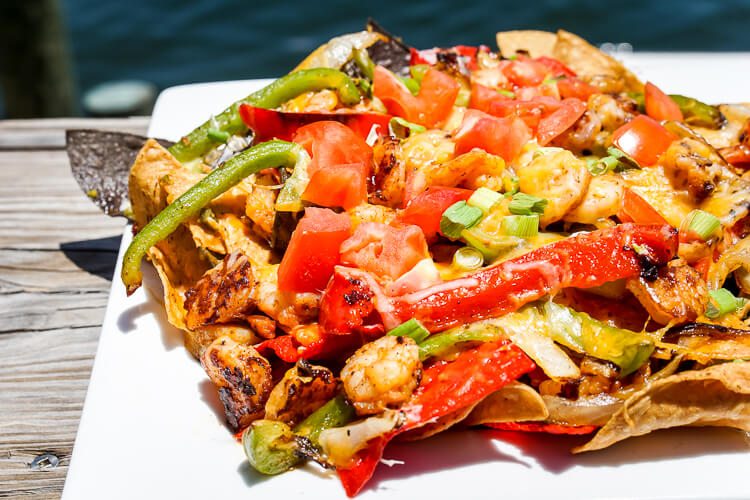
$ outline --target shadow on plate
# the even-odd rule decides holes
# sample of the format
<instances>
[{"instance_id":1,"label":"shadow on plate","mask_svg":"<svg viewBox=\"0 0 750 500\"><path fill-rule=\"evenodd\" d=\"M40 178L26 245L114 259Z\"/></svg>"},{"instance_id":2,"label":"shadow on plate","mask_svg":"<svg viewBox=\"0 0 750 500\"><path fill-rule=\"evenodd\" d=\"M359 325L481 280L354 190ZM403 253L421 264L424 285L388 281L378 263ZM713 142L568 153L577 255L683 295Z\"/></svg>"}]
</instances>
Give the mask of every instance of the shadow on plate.
<instances>
[{"instance_id":1,"label":"shadow on plate","mask_svg":"<svg viewBox=\"0 0 750 500\"><path fill-rule=\"evenodd\" d=\"M223 405L220 400L218 395L217 386L209 379L207 378L198 384L199 391L201 395L201 399L207 404L214 413L219 421L226 427L225 423L226 421L225 413ZM231 435L231 432L227 428L227 433Z\"/></svg>"},{"instance_id":2,"label":"shadow on plate","mask_svg":"<svg viewBox=\"0 0 750 500\"><path fill-rule=\"evenodd\" d=\"M89 273L103 278L111 282L112 280L117 260L117 257L122 235L118 235L105 238L69 242L60 244L60 249L68 259L81 269Z\"/></svg>"}]
</instances>

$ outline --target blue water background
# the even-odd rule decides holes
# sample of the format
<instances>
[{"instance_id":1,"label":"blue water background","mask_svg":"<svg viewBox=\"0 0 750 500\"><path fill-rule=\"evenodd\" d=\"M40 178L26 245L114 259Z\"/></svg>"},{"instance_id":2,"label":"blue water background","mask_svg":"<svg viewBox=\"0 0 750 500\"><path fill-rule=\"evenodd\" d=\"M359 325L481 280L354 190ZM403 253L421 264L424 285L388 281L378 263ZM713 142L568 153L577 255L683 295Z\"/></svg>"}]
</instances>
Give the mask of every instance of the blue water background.
<instances>
[{"instance_id":1,"label":"blue water background","mask_svg":"<svg viewBox=\"0 0 750 500\"><path fill-rule=\"evenodd\" d=\"M628 2L541 0L491 2L487 1L440 1L384 0L335 2L322 0L302 2L219 0L140 0L118 1L96 0L61 0L70 36L77 85L80 93L101 82L126 79L142 79L155 83L160 89L183 83L279 76L287 72L316 47L336 35L362 29L369 15L413 46L422 47L459 44L485 44L495 47L494 36L497 31L512 29L566 29L579 34L593 43L630 42L636 50L683 51L687 50L720 51L750 50L750 0L730 0L725 1L637 0Z\"/></svg>"}]
</instances>

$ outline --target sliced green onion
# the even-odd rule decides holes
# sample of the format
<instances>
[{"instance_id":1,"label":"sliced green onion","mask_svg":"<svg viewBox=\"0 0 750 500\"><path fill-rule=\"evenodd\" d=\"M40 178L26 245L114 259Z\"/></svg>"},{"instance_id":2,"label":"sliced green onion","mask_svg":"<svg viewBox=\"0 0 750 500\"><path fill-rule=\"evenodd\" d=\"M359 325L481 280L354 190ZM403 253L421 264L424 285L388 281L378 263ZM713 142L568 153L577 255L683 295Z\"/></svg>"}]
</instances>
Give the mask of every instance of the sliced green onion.
<instances>
[{"instance_id":1,"label":"sliced green onion","mask_svg":"<svg viewBox=\"0 0 750 500\"><path fill-rule=\"evenodd\" d=\"M518 59L518 54L515 54L508 58L508 60L509 60L513 61Z\"/></svg>"},{"instance_id":2,"label":"sliced green onion","mask_svg":"<svg viewBox=\"0 0 750 500\"><path fill-rule=\"evenodd\" d=\"M420 84L415 79L408 77L404 77L398 76L398 79L405 85L412 95L416 96L419 92L420 88Z\"/></svg>"},{"instance_id":3,"label":"sliced green onion","mask_svg":"<svg viewBox=\"0 0 750 500\"><path fill-rule=\"evenodd\" d=\"M514 195L519 191L519 178L514 176L508 177L510 176L505 176L502 178L503 184L504 196L507 197Z\"/></svg>"},{"instance_id":4,"label":"sliced green onion","mask_svg":"<svg viewBox=\"0 0 750 500\"><path fill-rule=\"evenodd\" d=\"M469 90L463 88L459 90L459 91L454 104L461 107L468 107L470 100L470 96L471 94Z\"/></svg>"},{"instance_id":5,"label":"sliced green onion","mask_svg":"<svg viewBox=\"0 0 750 500\"><path fill-rule=\"evenodd\" d=\"M352 57L355 63L359 68L364 76L372 82L375 66L368 53L366 49L362 48L363 49L354 49L353 52Z\"/></svg>"},{"instance_id":6,"label":"sliced green onion","mask_svg":"<svg viewBox=\"0 0 750 500\"><path fill-rule=\"evenodd\" d=\"M429 70L430 66L426 64L421 64L419 65L414 65L410 67L410 73L414 79L421 85L421 83L425 74Z\"/></svg>"},{"instance_id":7,"label":"sliced green onion","mask_svg":"<svg viewBox=\"0 0 750 500\"><path fill-rule=\"evenodd\" d=\"M500 202L503 198L501 194L484 187L480 187L475 191L467 201L468 205L481 209L486 214L490 213Z\"/></svg>"},{"instance_id":8,"label":"sliced green onion","mask_svg":"<svg viewBox=\"0 0 750 500\"><path fill-rule=\"evenodd\" d=\"M479 208L468 206L465 201L460 201L450 206L443 214L440 223L440 230L442 234L454 240L459 238L463 230L471 228L480 222L483 217L483 212Z\"/></svg>"},{"instance_id":9,"label":"sliced green onion","mask_svg":"<svg viewBox=\"0 0 750 500\"><path fill-rule=\"evenodd\" d=\"M483 266L484 260L483 254L477 249L470 247L462 247L454 253L452 264L454 267L461 271L468 271L475 270Z\"/></svg>"},{"instance_id":10,"label":"sliced green onion","mask_svg":"<svg viewBox=\"0 0 750 500\"><path fill-rule=\"evenodd\" d=\"M412 338L416 343L420 343L429 336L430 333L417 319L413 318L390 330L387 335L406 337Z\"/></svg>"},{"instance_id":11,"label":"sliced green onion","mask_svg":"<svg viewBox=\"0 0 750 500\"><path fill-rule=\"evenodd\" d=\"M694 210L691 215L690 223L688 227L688 231L693 231L696 233L705 241L710 238L721 225L720 219L709 213L701 210Z\"/></svg>"},{"instance_id":12,"label":"sliced green onion","mask_svg":"<svg viewBox=\"0 0 750 500\"><path fill-rule=\"evenodd\" d=\"M534 151L532 158L535 159L541 156L548 154L556 153L564 150L562 149L564 148L554 147L541 147Z\"/></svg>"},{"instance_id":13,"label":"sliced green onion","mask_svg":"<svg viewBox=\"0 0 750 500\"><path fill-rule=\"evenodd\" d=\"M542 82L542 85L549 85L557 83L560 80L567 77L564 75L558 77L546 79Z\"/></svg>"},{"instance_id":14,"label":"sliced green onion","mask_svg":"<svg viewBox=\"0 0 750 500\"><path fill-rule=\"evenodd\" d=\"M504 235L490 235L478 227L474 227L461 232L461 239L473 248L479 251L483 255L485 262L491 262L502 254L518 247L524 241L514 236Z\"/></svg>"},{"instance_id":15,"label":"sliced green onion","mask_svg":"<svg viewBox=\"0 0 750 500\"><path fill-rule=\"evenodd\" d=\"M635 169L641 169L640 164L633 158L618 148L614 146L610 146L607 150L608 154L618 160L620 164L618 171L622 170Z\"/></svg>"},{"instance_id":16,"label":"sliced green onion","mask_svg":"<svg viewBox=\"0 0 750 500\"><path fill-rule=\"evenodd\" d=\"M389 131L391 135L402 139L410 135L426 131L425 127L421 125L412 123L400 117L393 117L389 123Z\"/></svg>"},{"instance_id":17,"label":"sliced green onion","mask_svg":"<svg viewBox=\"0 0 750 500\"><path fill-rule=\"evenodd\" d=\"M522 238L529 238L538 234L539 216L537 215L512 215L508 216L504 216L502 222L502 227L505 234Z\"/></svg>"},{"instance_id":18,"label":"sliced green onion","mask_svg":"<svg viewBox=\"0 0 750 500\"><path fill-rule=\"evenodd\" d=\"M711 300L709 301L705 316L709 318L716 318L733 312L737 310L739 306L738 299L727 289L722 288L715 290L710 290L709 293Z\"/></svg>"},{"instance_id":19,"label":"sliced green onion","mask_svg":"<svg viewBox=\"0 0 750 500\"><path fill-rule=\"evenodd\" d=\"M368 98L372 98L372 85L368 79L364 78L358 78L355 83L358 87L363 95Z\"/></svg>"},{"instance_id":20,"label":"sliced green onion","mask_svg":"<svg viewBox=\"0 0 750 500\"><path fill-rule=\"evenodd\" d=\"M545 199L523 193L516 193L508 206L509 211L513 214L522 215L543 214L548 201Z\"/></svg>"},{"instance_id":21,"label":"sliced green onion","mask_svg":"<svg viewBox=\"0 0 750 500\"><path fill-rule=\"evenodd\" d=\"M600 159L596 159L590 158L587 161L587 167L592 175L602 175L610 171L615 171L620 163L617 159L612 156L608 156Z\"/></svg>"},{"instance_id":22,"label":"sliced green onion","mask_svg":"<svg viewBox=\"0 0 750 500\"><path fill-rule=\"evenodd\" d=\"M206 132L208 138L214 142L225 143L229 139L230 135L229 133L216 129L208 129Z\"/></svg>"},{"instance_id":23,"label":"sliced green onion","mask_svg":"<svg viewBox=\"0 0 750 500\"><path fill-rule=\"evenodd\" d=\"M497 93L498 92L503 95L512 99L515 98L515 94L513 92L503 89L497 89Z\"/></svg>"}]
</instances>

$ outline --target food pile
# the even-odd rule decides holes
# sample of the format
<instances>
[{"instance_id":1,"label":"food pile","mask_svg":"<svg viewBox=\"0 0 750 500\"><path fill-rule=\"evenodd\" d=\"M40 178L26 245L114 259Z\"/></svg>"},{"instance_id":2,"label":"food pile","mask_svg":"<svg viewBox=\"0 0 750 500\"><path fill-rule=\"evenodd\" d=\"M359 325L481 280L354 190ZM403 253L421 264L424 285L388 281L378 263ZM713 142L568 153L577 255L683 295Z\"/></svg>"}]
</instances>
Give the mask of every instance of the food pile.
<instances>
[{"instance_id":1,"label":"food pile","mask_svg":"<svg viewBox=\"0 0 750 500\"><path fill-rule=\"evenodd\" d=\"M521 31L498 33L499 52L482 45L416 50L371 23L366 31L338 37L316 50L295 70L209 119L168 149L149 139L131 168L129 188L136 233L123 261L122 278L130 294L141 285L140 263L145 255L155 266L164 286L164 302L169 322L185 331L187 345L216 385L230 429L240 435L250 463L261 473L278 474L309 460L336 470L348 495L354 496L371 476L389 440L421 439L457 426L592 436L573 452L598 450L631 436L680 425L729 426L750 432L750 214L750 104L707 105L691 96L668 95L573 34Z\"/></svg>"}]
</instances>

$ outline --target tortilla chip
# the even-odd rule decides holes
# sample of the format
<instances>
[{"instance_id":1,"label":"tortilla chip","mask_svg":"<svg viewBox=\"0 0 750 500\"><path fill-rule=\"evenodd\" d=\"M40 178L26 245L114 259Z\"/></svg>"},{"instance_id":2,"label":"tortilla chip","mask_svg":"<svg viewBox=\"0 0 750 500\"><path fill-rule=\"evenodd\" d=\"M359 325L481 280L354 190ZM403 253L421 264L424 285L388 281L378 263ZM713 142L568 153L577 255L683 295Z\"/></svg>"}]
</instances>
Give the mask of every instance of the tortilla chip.
<instances>
[{"instance_id":1,"label":"tortilla chip","mask_svg":"<svg viewBox=\"0 0 750 500\"><path fill-rule=\"evenodd\" d=\"M623 90L633 92L644 92L644 86L633 73L626 68L618 61L603 52L580 37L564 30L558 30L557 39L551 55L567 66L582 77L590 77L601 76L624 80L625 85Z\"/></svg>"},{"instance_id":2,"label":"tortilla chip","mask_svg":"<svg viewBox=\"0 0 750 500\"><path fill-rule=\"evenodd\" d=\"M489 396L480 402L464 422L467 425L473 426L488 423L527 421L542 421L548 419L548 411L544 402L538 392L528 385L517 382L512 382Z\"/></svg>"},{"instance_id":3,"label":"tortilla chip","mask_svg":"<svg viewBox=\"0 0 750 500\"><path fill-rule=\"evenodd\" d=\"M557 35L553 33L536 30L512 30L514 31L498 32L496 36L497 43L501 53L505 57L510 57L514 55L519 51L528 52L530 57L535 58L542 56L552 56L555 45L557 41Z\"/></svg>"},{"instance_id":4,"label":"tortilla chip","mask_svg":"<svg viewBox=\"0 0 750 500\"><path fill-rule=\"evenodd\" d=\"M476 406L476 403L465 407L461 408L439 418L435 421L406 432L399 436L399 441L411 441L422 440L447 430L451 427L465 420Z\"/></svg>"},{"instance_id":5,"label":"tortilla chip","mask_svg":"<svg viewBox=\"0 0 750 500\"><path fill-rule=\"evenodd\" d=\"M645 389L636 393L627 400L623 406L589 442L573 450L577 453L602 449L629 437L644 435L655 430L681 426L727 426L750 432L750 362L731 362L699 370L679 373L654 382Z\"/></svg>"}]
</instances>

